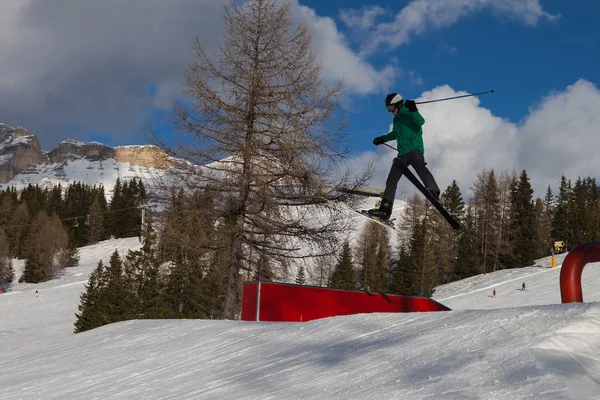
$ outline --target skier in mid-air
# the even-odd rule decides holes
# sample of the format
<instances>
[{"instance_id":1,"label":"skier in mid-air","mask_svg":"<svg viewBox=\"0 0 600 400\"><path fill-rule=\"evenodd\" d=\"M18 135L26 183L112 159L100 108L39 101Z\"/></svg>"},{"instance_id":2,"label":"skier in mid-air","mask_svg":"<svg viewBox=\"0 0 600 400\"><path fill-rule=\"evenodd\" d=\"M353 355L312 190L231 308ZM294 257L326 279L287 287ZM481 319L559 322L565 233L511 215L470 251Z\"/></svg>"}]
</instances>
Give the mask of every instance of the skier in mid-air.
<instances>
[{"instance_id":1,"label":"skier in mid-air","mask_svg":"<svg viewBox=\"0 0 600 400\"><path fill-rule=\"evenodd\" d=\"M424 157L424 150L422 126L425 122L413 100L406 100L398 93L387 94L385 101L386 109L394 115L392 131L385 135L377 137L373 140L373 144L377 146L392 140L396 140L398 156L394 159L386 181L386 185L379 208L370 209L368 213L380 219L390 219L398 182L402 176L402 170L396 165L400 160L408 166L412 166L428 191L439 200L440 190L433 176L427 167Z\"/></svg>"}]
</instances>

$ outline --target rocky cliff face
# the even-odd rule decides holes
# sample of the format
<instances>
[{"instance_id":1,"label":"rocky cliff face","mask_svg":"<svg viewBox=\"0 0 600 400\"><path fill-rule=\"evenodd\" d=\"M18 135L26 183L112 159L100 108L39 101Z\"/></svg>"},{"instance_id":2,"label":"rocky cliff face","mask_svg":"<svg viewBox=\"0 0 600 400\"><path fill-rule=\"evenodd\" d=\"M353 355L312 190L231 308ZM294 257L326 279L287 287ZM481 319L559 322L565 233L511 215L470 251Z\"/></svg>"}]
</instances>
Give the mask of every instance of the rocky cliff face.
<instances>
[{"instance_id":1,"label":"rocky cliff face","mask_svg":"<svg viewBox=\"0 0 600 400\"><path fill-rule=\"evenodd\" d=\"M67 140L60 143L57 148L54 149L48 153L49 162L54 163L60 163L66 161L83 158L92 161L101 161L115 157L115 150L109 146L96 142L81 142L73 140Z\"/></svg>"},{"instance_id":2,"label":"rocky cliff face","mask_svg":"<svg viewBox=\"0 0 600 400\"><path fill-rule=\"evenodd\" d=\"M144 146L121 146L115 148L115 160L118 162L129 162L136 165L159 168L166 166L167 160L165 153L162 150L155 146L149 145Z\"/></svg>"},{"instance_id":3,"label":"rocky cliff face","mask_svg":"<svg viewBox=\"0 0 600 400\"><path fill-rule=\"evenodd\" d=\"M32 132L20 127L14 128L4 124L0 124L0 183L5 183L11 180L15 176L20 173L33 164L40 164L48 161L47 157L41 150L40 144L36 136Z\"/></svg>"},{"instance_id":4,"label":"rocky cliff face","mask_svg":"<svg viewBox=\"0 0 600 400\"><path fill-rule=\"evenodd\" d=\"M57 148L48 153L50 163L59 163L76 159L83 159L91 161L102 161L112 159L118 162L130 162L131 164L148 167L159 167L164 164L165 154L157 147L150 145L137 145L112 147L96 142L81 142L73 140L67 140L60 143Z\"/></svg>"}]
</instances>

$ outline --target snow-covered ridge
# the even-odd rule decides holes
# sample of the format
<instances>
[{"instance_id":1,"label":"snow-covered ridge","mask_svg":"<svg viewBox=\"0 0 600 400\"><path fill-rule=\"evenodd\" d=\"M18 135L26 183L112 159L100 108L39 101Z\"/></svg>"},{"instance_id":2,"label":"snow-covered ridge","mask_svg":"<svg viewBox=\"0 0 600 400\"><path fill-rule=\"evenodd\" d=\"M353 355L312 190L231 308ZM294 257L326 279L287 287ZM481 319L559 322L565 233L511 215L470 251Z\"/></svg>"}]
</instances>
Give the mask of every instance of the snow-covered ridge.
<instances>
[{"instance_id":1,"label":"snow-covered ridge","mask_svg":"<svg viewBox=\"0 0 600 400\"><path fill-rule=\"evenodd\" d=\"M62 144L67 144L77 146L96 145L105 146L108 146L104 144L96 141L86 142L79 141L71 139L67 139L65 140L60 142L59 147L61 143Z\"/></svg>"}]
</instances>

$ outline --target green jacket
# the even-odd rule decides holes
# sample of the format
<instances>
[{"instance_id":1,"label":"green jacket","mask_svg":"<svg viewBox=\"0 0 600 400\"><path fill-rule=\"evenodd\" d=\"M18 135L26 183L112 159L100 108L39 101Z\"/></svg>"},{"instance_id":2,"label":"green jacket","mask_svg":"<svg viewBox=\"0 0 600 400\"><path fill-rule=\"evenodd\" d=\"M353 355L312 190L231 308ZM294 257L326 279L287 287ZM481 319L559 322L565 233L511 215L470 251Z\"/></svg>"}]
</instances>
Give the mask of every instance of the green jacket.
<instances>
[{"instance_id":1,"label":"green jacket","mask_svg":"<svg viewBox=\"0 0 600 400\"><path fill-rule=\"evenodd\" d=\"M422 125L426 122L418 111L414 112L410 112L404 104L402 106L394 117L393 122L393 127L392 131L382 137L384 142L390 141L395 139L397 142L397 148L399 156L406 154L413 150L418 149L424 154L424 147L422 135Z\"/></svg>"}]
</instances>

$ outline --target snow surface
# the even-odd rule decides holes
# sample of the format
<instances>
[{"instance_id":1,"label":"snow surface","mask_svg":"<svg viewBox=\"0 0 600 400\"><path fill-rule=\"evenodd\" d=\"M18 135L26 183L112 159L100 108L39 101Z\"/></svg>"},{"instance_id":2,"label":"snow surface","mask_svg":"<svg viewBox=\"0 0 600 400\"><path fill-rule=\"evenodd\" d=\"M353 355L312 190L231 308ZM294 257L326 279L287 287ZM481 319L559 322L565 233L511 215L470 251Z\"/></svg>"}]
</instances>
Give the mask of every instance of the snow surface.
<instances>
[{"instance_id":1,"label":"snow surface","mask_svg":"<svg viewBox=\"0 0 600 400\"><path fill-rule=\"evenodd\" d=\"M42 182L47 186L61 184L65 187L76 182L82 182L91 185L104 185L106 200L110 201L115 183L118 177L123 181L128 181L134 178L141 178L148 191L152 191L158 179L163 179L165 172L159 168L147 167L125 162L118 162L111 158L103 161L92 161L84 159L71 160L67 162L32 165L5 184L0 184L0 190L10 187L14 187L18 190L25 188L30 184L34 185Z\"/></svg>"},{"instance_id":2,"label":"snow surface","mask_svg":"<svg viewBox=\"0 0 600 400\"><path fill-rule=\"evenodd\" d=\"M6 399L438 399L600 399L600 294L597 289L600 282L600 269L596 263L586 266L583 275L584 303L560 304L559 275L564 254L557 257L558 268L549 268L550 258L540 259L535 267L498 271L438 287L435 298L454 310L434 313L364 314L329 318L302 323L273 323L201 320L145 320L116 323L76 335L72 333L80 295L90 273L100 259L107 261L114 249L140 248L137 238L107 241L80 249L80 266L66 270L59 279L39 284L14 284L0 299L0 398ZM19 261L16 265L18 277L23 266ZM525 291L518 290L523 282L528 286Z\"/></svg>"}]
</instances>

